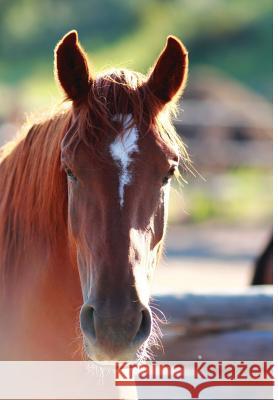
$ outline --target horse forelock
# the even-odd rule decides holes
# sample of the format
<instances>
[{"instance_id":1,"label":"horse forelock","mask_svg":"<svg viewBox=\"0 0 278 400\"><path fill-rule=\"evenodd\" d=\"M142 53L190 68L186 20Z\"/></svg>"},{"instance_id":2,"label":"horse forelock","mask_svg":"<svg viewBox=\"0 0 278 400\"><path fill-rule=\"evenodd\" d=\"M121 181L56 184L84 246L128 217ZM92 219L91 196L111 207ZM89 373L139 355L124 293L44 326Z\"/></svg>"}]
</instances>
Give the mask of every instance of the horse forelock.
<instances>
[{"instance_id":1,"label":"horse forelock","mask_svg":"<svg viewBox=\"0 0 278 400\"><path fill-rule=\"evenodd\" d=\"M156 136L157 140L168 145L175 147L180 155L184 165L187 169L190 163L189 156L184 145L177 134L171 120L177 114L177 107L175 101L169 102L166 106L162 106L158 99L154 96L149 87L147 77L137 72L133 72L126 69L112 69L97 75L92 82L87 101L79 104L75 110L75 127L71 130L69 139L72 144L73 150L77 148L79 143L82 142L89 146L96 157L102 157L100 151L101 147L100 143L112 137L114 139L125 134L126 129L138 128L144 131ZM129 120L128 126L126 126L126 117L129 115L133 116ZM115 126L115 115L118 123Z\"/></svg>"}]
</instances>

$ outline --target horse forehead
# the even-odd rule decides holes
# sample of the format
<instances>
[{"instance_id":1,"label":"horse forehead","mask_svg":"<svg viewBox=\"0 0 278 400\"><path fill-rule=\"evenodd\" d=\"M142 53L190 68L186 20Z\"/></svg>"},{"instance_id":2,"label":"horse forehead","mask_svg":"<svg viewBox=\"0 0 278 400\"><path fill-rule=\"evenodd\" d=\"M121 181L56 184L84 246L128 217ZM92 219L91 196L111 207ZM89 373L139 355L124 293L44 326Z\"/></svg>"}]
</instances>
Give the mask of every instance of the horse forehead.
<instances>
[{"instance_id":1,"label":"horse forehead","mask_svg":"<svg viewBox=\"0 0 278 400\"><path fill-rule=\"evenodd\" d=\"M125 116L115 116L114 119L122 119L123 123L123 135L116 137L110 145L110 152L113 159L119 166L119 185L118 190L120 206L123 207L124 205L125 190L127 186L131 184L133 180L133 174L130 168L134 160L133 159L134 153L139 153L139 146L138 142L139 136L138 128L132 124L132 116L129 114Z\"/></svg>"},{"instance_id":2,"label":"horse forehead","mask_svg":"<svg viewBox=\"0 0 278 400\"><path fill-rule=\"evenodd\" d=\"M114 160L119 162L124 165L131 162L131 155L136 152L139 152L139 147L138 143L139 135L138 128L132 124L132 115L128 114L123 117L120 115L115 116L114 119L115 120L123 119L123 135L119 136L114 139L110 145L110 152Z\"/></svg>"}]
</instances>

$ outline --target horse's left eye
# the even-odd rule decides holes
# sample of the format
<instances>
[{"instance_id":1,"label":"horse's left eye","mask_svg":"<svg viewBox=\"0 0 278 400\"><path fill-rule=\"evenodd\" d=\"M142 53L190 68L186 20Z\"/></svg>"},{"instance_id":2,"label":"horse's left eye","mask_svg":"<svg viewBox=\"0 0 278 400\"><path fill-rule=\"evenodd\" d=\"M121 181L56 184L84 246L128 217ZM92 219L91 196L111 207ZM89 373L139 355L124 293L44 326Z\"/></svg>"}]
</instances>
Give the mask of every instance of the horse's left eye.
<instances>
[{"instance_id":1,"label":"horse's left eye","mask_svg":"<svg viewBox=\"0 0 278 400\"><path fill-rule=\"evenodd\" d=\"M164 177L162 181L163 185L166 185L174 174L176 170L176 167L174 166L172 166L168 172L168 174Z\"/></svg>"},{"instance_id":2,"label":"horse's left eye","mask_svg":"<svg viewBox=\"0 0 278 400\"><path fill-rule=\"evenodd\" d=\"M77 179L73 173L72 170L71 170L68 168L66 168L65 171L67 175L68 178L72 180L76 181Z\"/></svg>"}]
</instances>

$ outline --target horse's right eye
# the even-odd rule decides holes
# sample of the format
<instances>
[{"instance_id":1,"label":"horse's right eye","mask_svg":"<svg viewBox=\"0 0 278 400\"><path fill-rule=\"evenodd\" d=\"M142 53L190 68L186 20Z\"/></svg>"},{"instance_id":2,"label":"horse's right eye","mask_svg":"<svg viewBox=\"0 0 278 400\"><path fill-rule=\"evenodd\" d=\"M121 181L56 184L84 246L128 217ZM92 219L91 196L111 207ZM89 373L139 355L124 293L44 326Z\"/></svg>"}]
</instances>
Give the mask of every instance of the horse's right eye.
<instances>
[{"instance_id":1,"label":"horse's right eye","mask_svg":"<svg viewBox=\"0 0 278 400\"><path fill-rule=\"evenodd\" d=\"M68 178L72 180L76 181L77 179L73 173L69 168L66 168L65 171L67 175Z\"/></svg>"}]
</instances>

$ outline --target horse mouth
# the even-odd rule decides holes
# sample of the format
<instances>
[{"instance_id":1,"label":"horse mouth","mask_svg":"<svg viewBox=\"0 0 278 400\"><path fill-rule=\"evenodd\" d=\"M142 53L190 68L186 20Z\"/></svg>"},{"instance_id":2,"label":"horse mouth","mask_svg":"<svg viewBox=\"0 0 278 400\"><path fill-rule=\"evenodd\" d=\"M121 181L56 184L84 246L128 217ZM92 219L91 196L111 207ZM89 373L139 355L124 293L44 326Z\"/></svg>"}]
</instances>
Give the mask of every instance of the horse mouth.
<instances>
[{"instance_id":1,"label":"horse mouth","mask_svg":"<svg viewBox=\"0 0 278 400\"><path fill-rule=\"evenodd\" d=\"M103 349L94 348L89 344L88 343L84 337L84 349L85 357L89 360L97 363L98 362L103 362L126 361L137 361L138 359L137 352L138 354L138 349L129 349L121 351L114 351L110 349L110 351L106 351Z\"/></svg>"}]
</instances>

